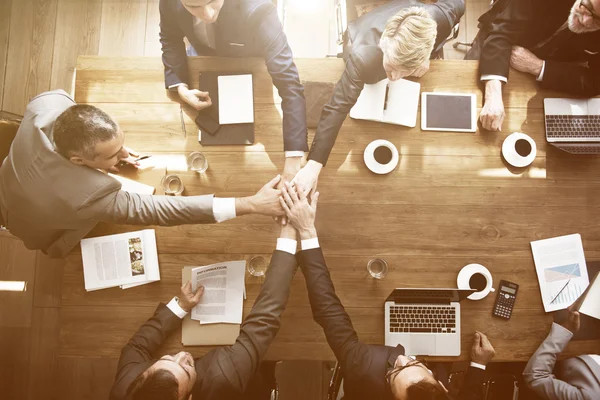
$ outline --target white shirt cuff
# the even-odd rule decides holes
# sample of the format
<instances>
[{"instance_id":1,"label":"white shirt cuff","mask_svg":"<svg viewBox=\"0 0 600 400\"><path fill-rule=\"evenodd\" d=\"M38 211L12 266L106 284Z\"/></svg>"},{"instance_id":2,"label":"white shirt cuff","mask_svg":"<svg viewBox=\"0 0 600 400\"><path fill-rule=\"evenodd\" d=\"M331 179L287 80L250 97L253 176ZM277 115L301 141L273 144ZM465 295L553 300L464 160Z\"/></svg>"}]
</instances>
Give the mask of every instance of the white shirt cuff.
<instances>
[{"instance_id":1,"label":"white shirt cuff","mask_svg":"<svg viewBox=\"0 0 600 400\"><path fill-rule=\"evenodd\" d=\"M301 242L301 246L302 250L306 250L319 248L321 246L319 245L318 236L314 238L303 240Z\"/></svg>"},{"instance_id":2,"label":"white shirt cuff","mask_svg":"<svg viewBox=\"0 0 600 400\"><path fill-rule=\"evenodd\" d=\"M292 239L286 238L278 238L277 241L276 250L282 251L294 255L296 254L297 246L297 241Z\"/></svg>"},{"instance_id":3,"label":"white shirt cuff","mask_svg":"<svg viewBox=\"0 0 600 400\"><path fill-rule=\"evenodd\" d=\"M285 151L285 156L286 158L291 157L303 157L305 153L303 152L305 151Z\"/></svg>"},{"instance_id":4,"label":"white shirt cuff","mask_svg":"<svg viewBox=\"0 0 600 400\"><path fill-rule=\"evenodd\" d=\"M507 83L507 78L503 76L497 75L482 75L480 79L482 80L480 81L495 80L499 80L505 83Z\"/></svg>"},{"instance_id":5,"label":"white shirt cuff","mask_svg":"<svg viewBox=\"0 0 600 400\"><path fill-rule=\"evenodd\" d=\"M545 68L545 61L543 61L543 64L539 75L536 79L538 82L543 80Z\"/></svg>"},{"instance_id":6,"label":"white shirt cuff","mask_svg":"<svg viewBox=\"0 0 600 400\"><path fill-rule=\"evenodd\" d=\"M470 366L484 370L486 370L486 366L481 364L477 363L471 361L470 364Z\"/></svg>"},{"instance_id":7,"label":"white shirt cuff","mask_svg":"<svg viewBox=\"0 0 600 400\"><path fill-rule=\"evenodd\" d=\"M178 303L178 301L177 297L174 297L167 305L167 306L175 315L181 319L182 319L189 313L184 310L181 307Z\"/></svg>"},{"instance_id":8,"label":"white shirt cuff","mask_svg":"<svg viewBox=\"0 0 600 400\"><path fill-rule=\"evenodd\" d=\"M213 213L215 220L219 223L236 217L235 198L219 198L215 197L213 200Z\"/></svg>"},{"instance_id":9,"label":"white shirt cuff","mask_svg":"<svg viewBox=\"0 0 600 400\"><path fill-rule=\"evenodd\" d=\"M188 85L184 83L179 83L177 84L171 85L167 88L170 90L173 90L180 86L183 86L181 85L188 87Z\"/></svg>"}]
</instances>

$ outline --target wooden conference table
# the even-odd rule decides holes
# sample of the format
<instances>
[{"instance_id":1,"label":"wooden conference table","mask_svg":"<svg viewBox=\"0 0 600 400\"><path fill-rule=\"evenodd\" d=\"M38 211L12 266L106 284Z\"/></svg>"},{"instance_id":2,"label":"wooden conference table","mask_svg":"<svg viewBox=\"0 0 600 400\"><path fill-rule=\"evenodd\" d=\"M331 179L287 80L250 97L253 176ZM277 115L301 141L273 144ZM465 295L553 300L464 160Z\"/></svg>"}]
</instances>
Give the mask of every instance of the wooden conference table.
<instances>
[{"instance_id":1,"label":"wooden conference table","mask_svg":"<svg viewBox=\"0 0 600 400\"><path fill-rule=\"evenodd\" d=\"M328 163L319 180L320 200L317 221L319 238L339 296L351 318L361 340L378 345L384 343L383 301L395 287L455 287L458 271L468 263L482 263L493 273L495 288L502 278L519 283L520 289L512 318L508 321L491 317L494 293L483 300L462 302L462 359L468 359L474 331L485 331L496 349L495 361L526 361L548 333L552 319L543 309L529 241L580 232L588 260L600 260L600 207L600 158L591 156L572 156L545 144L542 98L562 95L541 90L532 77L512 71L504 93L507 115L501 132L453 133L431 132L373 122L346 119ZM200 177L183 171L187 195L215 193L221 197L250 195L281 170L284 160L279 100L262 60L190 58L192 86L197 87L199 70L237 71L248 70L254 74L256 140L254 146L200 147L192 110L185 116L186 136L182 132L179 105L163 87L163 66L159 58L80 57L77 65L75 101L96 105L115 118L126 134L126 144L163 162L171 171L179 169L189 151L200 150L207 154L210 169ZM220 261L246 259L258 253L268 258L274 248L279 229L270 217L244 216L221 224L156 227L162 281L124 291L117 288L87 293L84 289L81 257L78 251L68 256L63 278L60 356L117 358L122 347L152 313L159 302L166 302L179 293L182 266L205 265ZM278 336L269 349L267 359L334 359L321 328L313 321L301 270L293 280L291 294ZM421 90L477 93L479 106L482 101L477 79L477 63L465 61L432 61L430 72L420 79ZM503 139L515 130L529 134L538 144L538 155L532 166L522 173L509 172L499 155ZM389 175L377 176L368 171L362 159L363 149L374 139L388 139L398 147L401 157L398 168ZM341 59L298 59L297 63L302 81L337 82L345 66ZM368 260L376 255L387 259L391 271L383 281L372 279L365 268ZM247 315L261 288L261 279L247 275L247 295L243 313ZM599 351L599 341L571 342L563 356ZM159 187L164 168L134 175L136 180ZM109 234L142 228L101 224L93 234ZM179 332L164 345L164 353L182 350ZM188 348L196 357L206 353L210 348Z\"/></svg>"}]
</instances>

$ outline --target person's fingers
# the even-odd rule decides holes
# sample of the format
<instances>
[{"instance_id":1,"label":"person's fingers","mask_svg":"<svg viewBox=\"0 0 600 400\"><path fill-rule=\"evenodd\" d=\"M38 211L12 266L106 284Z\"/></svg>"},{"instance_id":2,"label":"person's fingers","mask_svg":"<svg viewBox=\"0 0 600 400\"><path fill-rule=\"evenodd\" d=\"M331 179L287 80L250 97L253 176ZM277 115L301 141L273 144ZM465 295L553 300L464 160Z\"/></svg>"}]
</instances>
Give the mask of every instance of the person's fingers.
<instances>
[{"instance_id":1,"label":"person's fingers","mask_svg":"<svg viewBox=\"0 0 600 400\"><path fill-rule=\"evenodd\" d=\"M282 226L286 226L287 224L287 217L283 216L282 218L281 216L281 224ZM284 210L285 212L285 209Z\"/></svg>"},{"instance_id":2,"label":"person's fingers","mask_svg":"<svg viewBox=\"0 0 600 400\"><path fill-rule=\"evenodd\" d=\"M500 124L499 123L499 117L498 115L494 115L492 118L491 123L491 130L496 131L498 130Z\"/></svg>"},{"instance_id":3,"label":"person's fingers","mask_svg":"<svg viewBox=\"0 0 600 400\"><path fill-rule=\"evenodd\" d=\"M205 290L203 286L200 286L197 290L193 297L193 300L196 302L198 302L203 295Z\"/></svg>"},{"instance_id":4,"label":"person's fingers","mask_svg":"<svg viewBox=\"0 0 600 400\"><path fill-rule=\"evenodd\" d=\"M482 112L480 119L482 126L484 129L489 130L489 128L488 121L489 117L487 114L487 112Z\"/></svg>"},{"instance_id":5,"label":"person's fingers","mask_svg":"<svg viewBox=\"0 0 600 400\"><path fill-rule=\"evenodd\" d=\"M294 203L290 196L289 191L287 184L282 189L282 197L284 200L289 209L290 209L293 207Z\"/></svg>"},{"instance_id":6,"label":"person's fingers","mask_svg":"<svg viewBox=\"0 0 600 400\"><path fill-rule=\"evenodd\" d=\"M289 194L291 198L294 202L295 203L299 202L299 200L297 192L294 188L294 186L290 185L287 183L286 182L286 186L288 190Z\"/></svg>"},{"instance_id":7,"label":"person's fingers","mask_svg":"<svg viewBox=\"0 0 600 400\"><path fill-rule=\"evenodd\" d=\"M481 334L478 332L475 333L474 342L474 346L476 347L480 347L481 345Z\"/></svg>"},{"instance_id":8,"label":"person's fingers","mask_svg":"<svg viewBox=\"0 0 600 400\"><path fill-rule=\"evenodd\" d=\"M312 206L316 211L317 207L319 196L320 195L319 192L313 192L313 194L311 196L311 204Z\"/></svg>"},{"instance_id":9,"label":"person's fingers","mask_svg":"<svg viewBox=\"0 0 600 400\"><path fill-rule=\"evenodd\" d=\"M188 280L181 288L182 293L186 293L191 291L191 281Z\"/></svg>"},{"instance_id":10,"label":"person's fingers","mask_svg":"<svg viewBox=\"0 0 600 400\"><path fill-rule=\"evenodd\" d=\"M493 349L493 347L487 336L482 333L481 334L481 342L484 348L489 349Z\"/></svg>"},{"instance_id":11,"label":"person's fingers","mask_svg":"<svg viewBox=\"0 0 600 400\"><path fill-rule=\"evenodd\" d=\"M275 189L281 178L281 175L278 175L275 177L266 184L265 187L267 187Z\"/></svg>"},{"instance_id":12,"label":"person's fingers","mask_svg":"<svg viewBox=\"0 0 600 400\"><path fill-rule=\"evenodd\" d=\"M128 147L125 147L125 148L131 156L135 157L139 157L139 153L136 151Z\"/></svg>"},{"instance_id":13,"label":"person's fingers","mask_svg":"<svg viewBox=\"0 0 600 400\"><path fill-rule=\"evenodd\" d=\"M281 205L283 209L287 216L291 214L291 211L283 197L280 197L279 200Z\"/></svg>"},{"instance_id":14,"label":"person's fingers","mask_svg":"<svg viewBox=\"0 0 600 400\"><path fill-rule=\"evenodd\" d=\"M295 191L293 192L298 194L298 198L302 201L306 200L307 197L306 196L305 192L299 188L297 189L299 190L293 190Z\"/></svg>"},{"instance_id":15,"label":"person's fingers","mask_svg":"<svg viewBox=\"0 0 600 400\"><path fill-rule=\"evenodd\" d=\"M195 89L191 90L188 92L197 98L204 98L208 97L208 92L203 92L199 90Z\"/></svg>"}]
</instances>

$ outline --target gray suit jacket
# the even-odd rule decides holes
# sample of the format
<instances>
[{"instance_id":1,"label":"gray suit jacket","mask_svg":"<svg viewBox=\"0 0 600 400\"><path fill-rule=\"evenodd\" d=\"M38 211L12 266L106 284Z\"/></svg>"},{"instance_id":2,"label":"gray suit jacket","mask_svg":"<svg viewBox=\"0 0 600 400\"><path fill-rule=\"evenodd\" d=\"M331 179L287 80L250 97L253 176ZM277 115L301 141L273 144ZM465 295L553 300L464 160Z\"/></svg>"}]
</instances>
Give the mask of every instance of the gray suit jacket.
<instances>
[{"instance_id":1,"label":"gray suit jacket","mask_svg":"<svg viewBox=\"0 0 600 400\"><path fill-rule=\"evenodd\" d=\"M205 400L215 399L235 399L241 397L259 366L270 344L275 337L280 327L280 318L285 309L289 295L291 282L297 269L296 257L288 253L275 250L262 288L250 313L242 324L240 334L235 343L231 346L216 348L201 358L194 360L198 377L192 392L193 398ZM158 349L166 339L181 326L181 320L164 305L160 304L153 317L146 322L130 340L121 352L116 379L110 394L110 400L128 399L131 385L135 379L153 364L156 360Z\"/></svg>"},{"instance_id":2,"label":"gray suit jacket","mask_svg":"<svg viewBox=\"0 0 600 400\"><path fill-rule=\"evenodd\" d=\"M213 196L175 197L143 195L122 191L118 181L104 173L88 167L75 165L55 151L52 132L54 121L60 114L76 103L63 90L43 93L33 99L27 107L24 117L7 157L0 168L0 214L10 232L21 239L29 249L40 249L54 257L63 257L100 221L137 225L172 225L190 223L207 223L214 222L212 207Z\"/></svg>"},{"instance_id":3,"label":"gray suit jacket","mask_svg":"<svg viewBox=\"0 0 600 400\"><path fill-rule=\"evenodd\" d=\"M557 324L553 323L550 333L531 358L523 372L524 380L535 393L545 399L552 400L595 400L600 399L600 366L590 357L585 355L571 358L556 363L557 355L563 351L573 335L570 331Z\"/></svg>"},{"instance_id":4,"label":"gray suit jacket","mask_svg":"<svg viewBox=\"0 0 600 400\"><path fill-rule=\"evenodd\" d=\"M383 54L379 47L379 41L389 19L403 9L414 6L420 7L426 10L437 23L437 33L434 51L449 35L453 26L458 22L464 13L464 0L439 0L433 4L424 4L417 0L396 0L379 7L349 24L346 34L344 56L346 63L345 70L335 87L332 97L323 109L311 147L309 158L325 165L337 137L339 131L347 115L356 102L365 84L374 84L387 77L383 66Z\"/></svg>"}]
</instances>

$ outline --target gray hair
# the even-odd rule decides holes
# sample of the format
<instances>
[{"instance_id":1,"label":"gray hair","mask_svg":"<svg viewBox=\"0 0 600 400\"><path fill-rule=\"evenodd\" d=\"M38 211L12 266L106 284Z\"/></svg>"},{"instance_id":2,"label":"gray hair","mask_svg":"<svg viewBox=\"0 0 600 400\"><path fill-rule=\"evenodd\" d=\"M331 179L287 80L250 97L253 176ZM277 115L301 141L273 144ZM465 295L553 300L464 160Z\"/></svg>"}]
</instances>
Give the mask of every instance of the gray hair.
<instances>
[{"instance_id":1,"label":"gray hair","mask_svg":"<svg viewBox=\"0 0 600 400\"><path fill-rule=\"evenodd\" d=\"M118 126L114 120L107 114L98 108L91 105L74 105L66 110L56 119L53 129L53 137L57 152L66 158L69 158L76 155L85 157L86 159L93 160L96 156L95 148L98 143L113 139L118 133Z\"/></svg>"}]
</instances>

